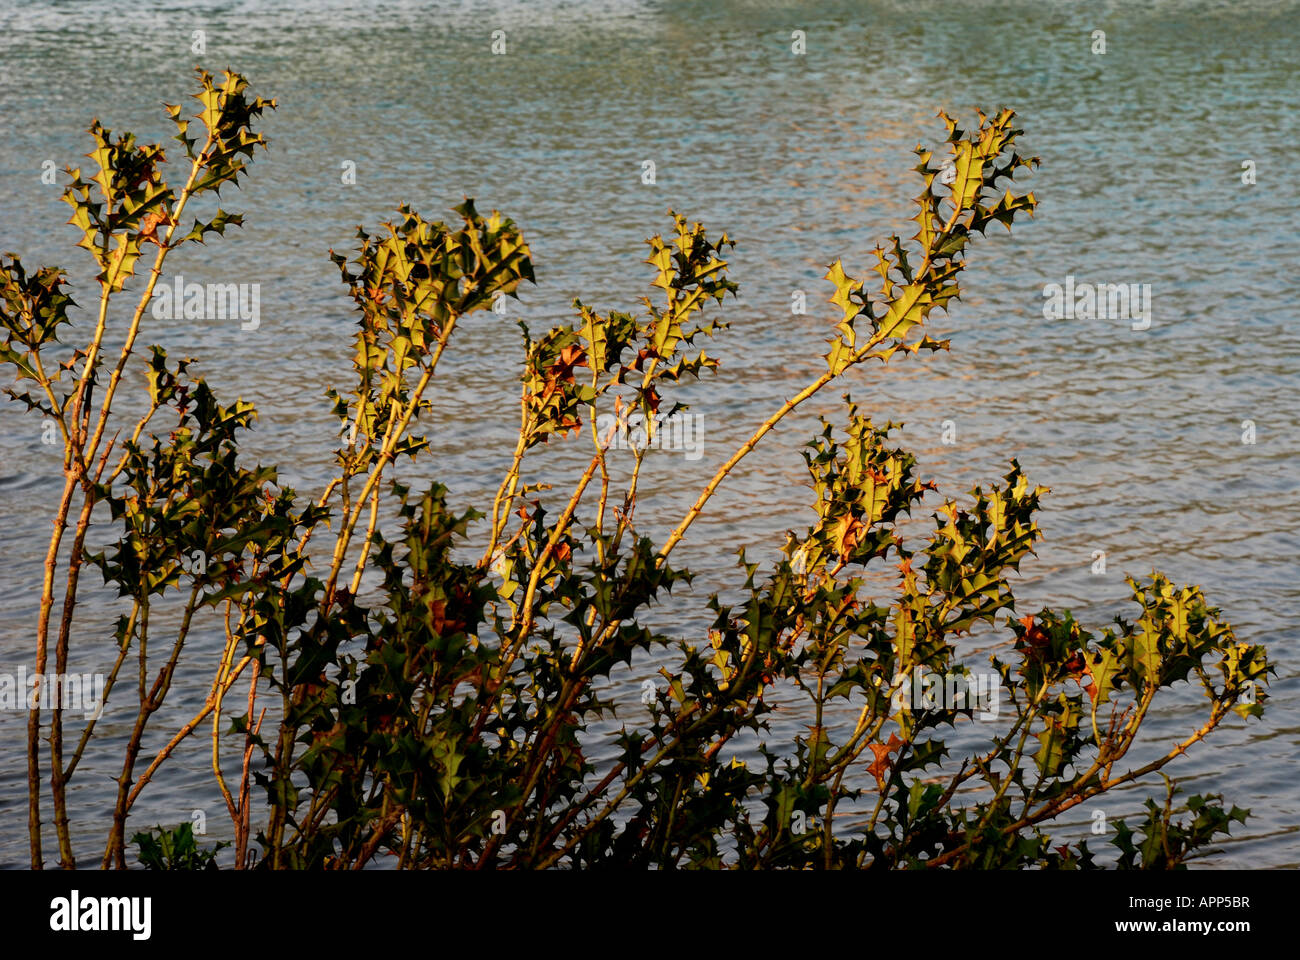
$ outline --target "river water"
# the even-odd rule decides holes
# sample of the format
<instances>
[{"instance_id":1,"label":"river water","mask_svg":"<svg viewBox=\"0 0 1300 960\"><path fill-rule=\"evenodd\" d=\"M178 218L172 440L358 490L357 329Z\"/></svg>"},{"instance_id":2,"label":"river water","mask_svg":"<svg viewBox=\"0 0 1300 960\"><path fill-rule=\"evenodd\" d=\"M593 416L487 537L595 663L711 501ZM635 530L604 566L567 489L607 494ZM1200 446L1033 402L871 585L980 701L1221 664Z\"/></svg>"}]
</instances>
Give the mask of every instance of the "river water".
<instances>
[{"instance_id":1,"label":"river water","mask_svg":"<svg viewBox=\"0 0 1300 960\"><path fill-rule=\"evenodd\" d=\"M326 250L349 248L357 224L376 225L404 201L437 218L467 195L516 219L532 246L539 280L509 312L536 329L570 318L573 296L600 309L632 309L649 290L643 238L667 227L670 207L734 237L732 327L713 346L723 370L676 395L704 419L703 456L661 450L649 457L638 517L646 533L661 537L755 422L818 374L834 311L821 275L836 256L863 275L876 242L910 226L913 145L940 141L936 112L1012 106L1042 167L1027 183L1041 200L1037 217L972 244L962 300L931 324L952 352L852 373L844 387L879 420L897 420L923 471L952 496L999 477L1012 457L1051 492L1038 519L1046 538L1016 583L1020 613L1059 606L1095 628L1132 609L1123 575L1162 570L1177 582L1201 583L1243 639L1267 644L1278 671L1264 722L1235 718L1168 770L1191 792L1221 792L1252 815L1207 862L1232 867L1300 866L1296 647L1300 340L1296 332L1297 4L1281 2L1027 3L377 3L128 3L0 4L0 249L88 275L57 187L41 182L42 164L78 164L91 117L150 141L171 135L157 103L179 101L194 65L237 68L281 107L263 123L273 145L224 205L246 213L247 226L169 264L187 280L260 283L261 326L248 332L236 321L151 322L144 339L196 357L220 396L253 400L261 414L245 453L280 465L287 482L308 493L329 477L334 427L322 392L349 373L352 317ZM800 448L817 430L816 415L843 416L837 390L828 390L768 437L716 499L674 556L699 574L695 587L655 614L658 627L698 638L711 590L734 598L736 550L770 563L786 529L809 521ZM483 503L512 452L519 337L513 323L483 314L469 321L443 366L429 429L435 456L407 479L447 482L456 504ZM42 444L40 422L4 400L0 414L0 672L30 664L42 557L58 480L57 448ZM132 829L206 815L211 838L227 831L202 739L183 752L141 796ZM130 715L125 707L104 717L99 754L82 766L71 798L80 853L95 856ZM25 712L0 711L0 866L26 863ZM1073 282L1150 285L1150 322L1044 316L1044 285ZM75 670L104 670L111 661L115 599L96 592L90 575L73 641ZM146 755L202 702L217 635L196 636ZM1184 688L1153 711L1140 762L1200 725L1201 702ZM1103 804L1107 817L1135 814L1159 785L1124 789ZM586 454L570 443L547 454L546 476L568 477ZM632 702L656 665L638 662L617 680ZM1091 806L1056 825L1062 839L1089 837ZM771 742L786 742L803 728L793 711L777 711ZM791 314L793 291L806 292L808 313Z\"/></svg>"}]
</instances>

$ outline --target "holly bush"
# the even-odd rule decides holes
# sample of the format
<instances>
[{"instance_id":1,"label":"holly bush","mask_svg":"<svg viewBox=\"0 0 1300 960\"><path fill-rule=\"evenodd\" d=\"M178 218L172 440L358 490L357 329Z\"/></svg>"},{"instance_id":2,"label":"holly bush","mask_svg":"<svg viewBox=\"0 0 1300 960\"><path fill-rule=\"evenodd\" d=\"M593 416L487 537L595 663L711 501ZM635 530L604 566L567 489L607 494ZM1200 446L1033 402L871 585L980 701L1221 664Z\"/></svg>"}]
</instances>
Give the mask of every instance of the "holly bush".
<instances>
[{"instance_id":1,"label":"holly bush","mask_svg":"<svg viewBox=\"0 0 1300 960\"><path fill-rule=\"evenodd\" d=\"M918 148L915 233L883 242L861 278L830 264L834 318L822 373L768 414L717 471L662 543L638 529L640 470L680 382L708 376L720 363L703 345L723 333L730 239L674 213L668 234L647 241L651 292L635 315L573 302L573 320L536 336L523 324L517 445L490 504L455 505L442 483L412 480L437 470L419 426L430 421L438 364L465 315L492 310L534 277L529 246L513 221L465 202L447 224L407 208L334 260L356 310L354 380L327 395L338 421L337 475L309 498L282 484L274 467L245 461L238 446L256 417L249 403L220 401L187 359L137 347L165 261L243 221L222 208L182 229L188 204L240 179L265 138L253 128L275 102L251 95L244 76L198 74L197 115L168 106L185 157L173 187L163 149L93 124L92 176L71 169L64 200L99 273L93 329L78 321L64 271L0 261L1 356L16 375L9 396L57 425L64 441L63 482L46 562L33 666L64 673L73 648L79 576L90 565L122 598L106 695L135 714L116 787L101 865L124 867L128 817L137 798L187 737L208 735L239 868L362 868L384 855L403 868L862 868L1099 866L1085 842L1052 844L1053 818L1120 785L1151 777L1235 713L1261 717L1270 667L1264 648L1240 640L1202 593L1159 575L1131 581L1133 616L1095 631L1052 609L1016 617L1010 578L1040 537L1034 518L1043 494L1012 460L1004 477L962 499L942 498L895 434L851 399L804 451L815 518L768 568L739 556L737 603L711 598L712 627L685 637L671 626L690 575L671 555L717 490L783 417L855 368L949 348L926 331L957 297L969 246L991 226L1034 212L1035 198L1010 186L1039 161L1019 154L1013 111L979 114L968 132L949 116L941 149ZM75 866L66 792L99 719L90 717L72 745L62 704L53 704L44 752L39 708L28 714L31 865L44 864L42 800L49 790L61 865ZM1120 867L1179 867L1246 813L1199 795L1175 811L1172 787L1136 832L1119 822L1112 837ZM187 643L208 655L207 700L152 758L140 756L146 730L169 693ZM1156 701L1184 680L1205 694L1198 722L1166 752L1139 766L1124 763ZM558 443L589 447L587 466L568 488L536 481L537 460ZM212 862L162 829L136 836L147 864ZM959 646L976 630L1002 635L989 684L976 684ZM648 655L661 675L629 704L620 667ZM138 418L113 411L128 366L148 391ZM953 756L943 737L969 722L988 723L985 746ZM768 724L776 702L802 713L807 735L775 739ZM86 547L91 523L114 532L99 553ZM645 443L613 444L632 425ZM929 514L929 533L918 536L912 516ZM126 321L109 307L129 297Z\"/></svg>"}]
</instances>

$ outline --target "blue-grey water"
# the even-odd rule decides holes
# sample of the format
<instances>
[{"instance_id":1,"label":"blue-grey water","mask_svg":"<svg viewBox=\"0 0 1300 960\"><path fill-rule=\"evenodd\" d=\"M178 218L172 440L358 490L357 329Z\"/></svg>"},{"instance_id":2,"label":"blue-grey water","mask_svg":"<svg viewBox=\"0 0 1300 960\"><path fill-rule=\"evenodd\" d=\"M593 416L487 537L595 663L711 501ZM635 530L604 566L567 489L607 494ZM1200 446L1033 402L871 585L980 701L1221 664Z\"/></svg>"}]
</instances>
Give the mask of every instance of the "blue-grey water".
<instances>
[{"instance_id":1,"label":"blue-grey water","mask_svg":"<svg viewBox=\"0 0 1300 960\"><path fill-rule=\"evenodd\" d=\"M484 314L469 321L441 369L429 433L435 454L409 480L442 479L458 503L483 505L513 449L519 316L535 329L569 318L573 296L602 309L632 309L649 290L643 238L666 227L670 207L736 239L731 274L741 295L724 309L733 326L709 350L724 358L721 372L679 392L706 425L701 459L663 450L649 457L637 518L645 532L661 537L754 423L817 374L835 312L821 275L836 256L861 276L878 241L910 226L915 143L940 141L936 112L1013 107L1042 168L1026 183L1041 200L1037 217L973 243L961 301L931 322L952 353L852 372L844 387L879 420L898 420L925 473L953 496L998 478L1012 457L1051 492L1038 519L1046 538L1016 583L1020 613L1062 606L1093 627L1131 609L1123 576L1161 569L1177 581L1201 584L1244 640L1266 644L1278 670L1264 722L1235 718L1168 769L1191 792L1221 792L1252 815L1207 862L1226 867L1294 867L1300 864L1297 675L1300 341L1297 331L1297 4L1278 0L1123 3L535 3L294 2L281 3L126 2L0 4L0 249L89 276L57 187L42 182L43 164L78 165L92 116L151 141L171 135L158 103L186 95L193 66L238 69L280 106L262 125L273 144L223 204L246 214L247 227L168 261L187 280L260 283L261 327L245 332L236 321L149 321L142 340L195 356L219 395L255 401L261 417L245 446L302 491L318 493L330 472L335 428L322 392L349 375L352 317L327 250L349 248L357 224L376 225L404 201L435 218L468 196L517 220L532 245L538 277L506 319ZM736 550L770 563L786 529L809 522L800 446L843 407L832 387L771 434L714 501L675 556L700 577L653 617L663 630L700 638L710 590L734 597ZM40 420L0 401L0 673L31 661L43 553L59 480L58 447L42 444ZM142 794L131 829L206 816L210 839L229 835L203 737L192 741ZM101 850L121 748L132 717L129 700L108 714L71 795L78 853L89 859ZM1045 319L1043 287L1076 282L1150 284L1150 329L1134 330L1130 319ZM25 712L0 711L0 866L26 864ZM177 691L154 720L145 760L204 699L219 635L207 630L187 650ZM89 576L73 641L74 670L106 670L117 603ZM1204 701L1184 687L1156 704L1136 764L1199 727ZM1159 785L1123 789L1100 805L1109 817L1134 814ZM587 455L575 443L547 452L546 477L570 476ZM656 664L638 661L617 682L631 706ZM770 742L788 744L805 719L786 707L776 713ZM1055 826L1067 841L1090 836L1092 804ZM806 291L808 313L791 314L793 291ZM794 30L806 35L806 53L792 52Z\"/></svg>"}]
</instances>

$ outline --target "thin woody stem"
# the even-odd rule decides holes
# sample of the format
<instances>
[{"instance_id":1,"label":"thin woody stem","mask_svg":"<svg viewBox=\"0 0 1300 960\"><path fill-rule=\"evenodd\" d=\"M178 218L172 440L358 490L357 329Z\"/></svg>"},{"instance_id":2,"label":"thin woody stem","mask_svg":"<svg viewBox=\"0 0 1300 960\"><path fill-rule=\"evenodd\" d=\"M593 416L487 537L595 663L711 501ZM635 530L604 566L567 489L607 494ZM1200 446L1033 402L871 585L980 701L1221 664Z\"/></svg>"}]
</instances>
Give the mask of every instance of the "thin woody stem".
<instances>
[{"instance_id":1,"label":"thin woody stem","mask_svg":"<svg viewBox=\"0 0 1300 960\"><path fill-rule=\"evenodd\" d=\"M145 288L133 313L128 332L104 395L96 428L87 444L86 435L90 416L90 393L107 324L108 303L121 272L121 257L114 261L104 278L95 330L76 391L70 403L70 449L65 461L65 485L47 555L37 631L36 669L42 675L46 668L54 575L75 487L83 486L83 506L74 535L61 629L64 638L70 626L75 600L77 578L94 497L88 466L97 456L118 383L132 352L144 311L150 301L175 230L214 137L209 130L203 149L192 162L189 175L170 215L171 221L160 244ZM52 719L52 788L56 812L55 823L64 867L72 866L71 849L66 813L66 774L62 767L62 716L58 711ZM29 834L33 869L41 869L39 795L39 702L29 716L28 739ZM95 473L95 482L102 476L108 453L106 448ZM59 643L56 655L61 662L66 660L66 639Z\"/></svg>"}]
</instances>

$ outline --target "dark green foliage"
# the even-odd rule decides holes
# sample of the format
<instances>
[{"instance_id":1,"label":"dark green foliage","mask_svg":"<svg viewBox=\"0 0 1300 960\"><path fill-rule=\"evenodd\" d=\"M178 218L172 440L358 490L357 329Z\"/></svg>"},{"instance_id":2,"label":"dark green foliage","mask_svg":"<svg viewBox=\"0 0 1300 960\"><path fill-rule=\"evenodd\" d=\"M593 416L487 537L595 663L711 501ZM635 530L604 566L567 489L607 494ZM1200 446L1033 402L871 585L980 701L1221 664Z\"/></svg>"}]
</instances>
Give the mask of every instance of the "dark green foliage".
<instances>
[{"instance_id":1,"label":"dark green foliage","mask_svg":"<svg viewBox=\"0 0 1300 960\"><path fill-rule=\"evenodd\" d=\"M130 841L138 847L138 861L148 870L217 870L216 859L218 852L230 844L218 843L208 849L199 848L190 822L185 822L170 831L160 825L147 832L135 834Z\"/></svg>"}]
</instances>

